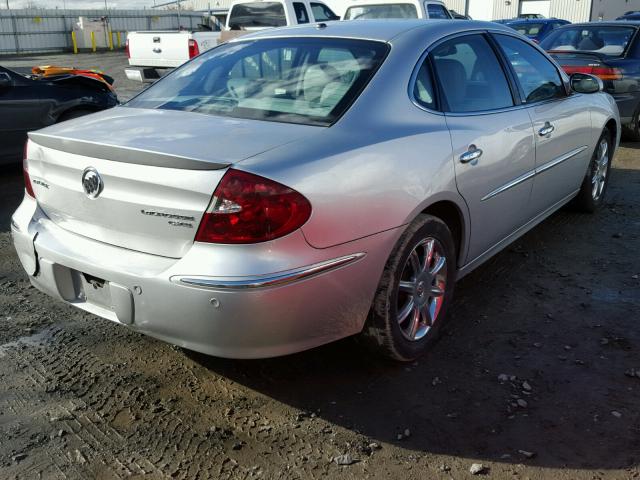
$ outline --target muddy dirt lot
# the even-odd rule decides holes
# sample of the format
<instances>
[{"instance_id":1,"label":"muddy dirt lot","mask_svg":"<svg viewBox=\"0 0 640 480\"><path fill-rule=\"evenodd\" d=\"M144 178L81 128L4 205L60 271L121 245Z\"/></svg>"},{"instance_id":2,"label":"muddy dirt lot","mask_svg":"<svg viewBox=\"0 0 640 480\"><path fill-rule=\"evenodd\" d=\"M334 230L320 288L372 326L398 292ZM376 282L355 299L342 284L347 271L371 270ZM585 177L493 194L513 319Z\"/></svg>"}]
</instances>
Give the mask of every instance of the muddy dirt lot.
<instances>
[{"instance_id":1,"label":"muddy dirt lot","mask_svg":"<svg viewBox=\"0 0 640 480\"><path fill-rule=\"evenodd\" d=\"M57 302L31 288L14 255L9 232L10 215L22 197L22 179L18 169L0 171L0 478L34 479L193 478L351 478L456 479L473 478L469 470L473 463L482 463L485 479L617 479L640 478L640 370L640 144L627 145L618 152L605 208L593 216L561 211L458 284L455 305L443 338L428 356L410 365L394 365L372 358L350 339L288 358L254 361L234 361L211 358L167 345Z\"/></svg>"}]
</instances>

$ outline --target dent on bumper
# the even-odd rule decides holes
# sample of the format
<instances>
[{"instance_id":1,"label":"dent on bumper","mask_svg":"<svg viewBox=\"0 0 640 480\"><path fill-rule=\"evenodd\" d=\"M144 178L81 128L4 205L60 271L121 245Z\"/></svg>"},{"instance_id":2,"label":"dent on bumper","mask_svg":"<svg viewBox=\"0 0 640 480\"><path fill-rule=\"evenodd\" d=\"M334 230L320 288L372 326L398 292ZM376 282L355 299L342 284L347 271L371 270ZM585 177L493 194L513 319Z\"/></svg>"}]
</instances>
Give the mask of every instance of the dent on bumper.
<instances>
[{"instance_id":1,"label":"dent on bumper","mask_svg":"<svg viewBox=\"0 0 640 480\"><path fill-rule=\"evenodd\" d=\"M31 233L36 233L35 250L41 269L30 281L40 290L75 306L110 320L127 324L138 331L183 347L209 354L233 358L260 358L288 354L317 346L359 332L362 328L387 257L400 232L393 230L325 250L311 248L299 232L267 244L248 246L195 245L182 259L168 259L108 245L67 232L35 212L34 220L30 222ZM110 290L102 303L92 302L79 285L86 281L81 274L106 280ZM17 251L29 248L29 242L15 242ZM22 217L16 221L20 230L25 229Z\"/></svg>"}]
</instances>

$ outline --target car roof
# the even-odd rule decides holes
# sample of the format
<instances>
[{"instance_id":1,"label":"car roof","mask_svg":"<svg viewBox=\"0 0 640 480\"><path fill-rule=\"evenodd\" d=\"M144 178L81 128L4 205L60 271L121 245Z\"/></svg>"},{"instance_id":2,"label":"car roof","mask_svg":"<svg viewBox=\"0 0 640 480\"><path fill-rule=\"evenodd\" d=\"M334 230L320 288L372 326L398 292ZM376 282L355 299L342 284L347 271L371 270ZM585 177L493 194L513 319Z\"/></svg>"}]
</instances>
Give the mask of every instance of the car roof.
<instances>
[{"instance_id":1,"label":"car roof","mask_svg":"<svg viewBox=\"0 0 640 480\"><path fill-rule=\"evenodd\" d=\"M575 26L579 27L604 26L636 26L634 27L640 26L640 21L626 20L621 20L619 21L612 21L590 22L576 23L563 26L562 28L573 27Z\"/></svg>"},{"instance_id":2,"label":"car roof","mask_svg":"<svg viewBox=\"0 0 640 480\"><path fill-rule=\"evenodd\" d=\"M332 21L301 25L265 29L235 38L231 42L262 38L287 37L320 37L347 38L373 40L388 42L397 37L410 31L416 33L419 29L426 33L432 33L434 37L440 38L447 35L473 30L493 30L514 33L509 27L490 22L468 20L434 19L405 19L401 20L391 19L365 19L361 20L341 21Z\"/></svg>"},{"instance_id":3,"label":"car roof","mask_svg":"<svg viewBox=\"0 0 640 480\"><path fill-rule=\"evenodd\" d=\"M562 22L571 23L568 21L563 19L551 18L528 18L526 19L518 19L510 20L506 21L506 24L518 24L539 23L553 23Z\"/></svg>"}]
</instances>

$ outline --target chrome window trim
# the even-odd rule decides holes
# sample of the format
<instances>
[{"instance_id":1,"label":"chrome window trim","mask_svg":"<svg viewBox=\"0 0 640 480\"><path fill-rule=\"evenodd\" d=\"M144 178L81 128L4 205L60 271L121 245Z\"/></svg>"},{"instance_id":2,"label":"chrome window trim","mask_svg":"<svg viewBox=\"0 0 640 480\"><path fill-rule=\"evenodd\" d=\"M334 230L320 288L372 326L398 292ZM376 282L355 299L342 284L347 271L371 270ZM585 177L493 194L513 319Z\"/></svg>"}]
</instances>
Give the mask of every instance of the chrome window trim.
<instances>
[{"instance_id":1,"label":"chrome window trim","mask_svg":"<svg viewBox=\"0 0 640 480\"><path fill-rule=\"evenodd\" d=\"M316 276L329 271L345 266L363 258L367 254L363 253L353 254L295 269L285 271L268 275L260 275L245 277L218 277L186 276L174 276L169 279L173 282L188 286L216 290L238 290L255 289L280 286Z\"/></svg>"},{"instance_id":2,"label":"chrome window trim","mask_svg":"<svg viewBox=\"0 0 640 480\"><path fill-rule=\"evenodd\" d=\"M589 147L585 146L581 146L537 167L536 168L525 173L488 193L488 194L481 198L481 201L485 201L518 185L523 182L544 172L585 151Z\"/></svg>"}]
</instances>

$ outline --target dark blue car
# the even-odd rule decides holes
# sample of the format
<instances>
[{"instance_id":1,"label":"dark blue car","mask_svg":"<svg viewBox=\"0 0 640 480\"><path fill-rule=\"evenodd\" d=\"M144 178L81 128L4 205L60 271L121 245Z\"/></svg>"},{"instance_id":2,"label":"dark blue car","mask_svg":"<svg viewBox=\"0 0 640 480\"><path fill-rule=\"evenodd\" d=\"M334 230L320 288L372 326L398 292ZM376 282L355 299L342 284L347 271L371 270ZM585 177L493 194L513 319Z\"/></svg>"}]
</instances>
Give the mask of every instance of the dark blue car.
<instances>
[{"instance_id":1,"label":"dark blue car","mask_svg":"<svg viewBox=\"0 0 640 480\"><path fill-rule=\"evenodd\" d=\"M513 29L537 43L540 43L541 40L558 27L569 24L569 21L558 19L548 19L536 18L534 19L520 19L504 22L503 23Z\"/></svg>"},{"instance_id":2,"label":"dark blue car","mask_svg":"<svg viewBox=\"0 0 640 480\"><path fill-rule=\"evenodd\" d=\"M599 22L569 25L556 29L539 44L557 61L568 74L579 73L587 73L600 77L604 83L605 91L613 96L618 106L625 135L629 140L640 141L640 21L624 20L626 21Z\"/></svg>"}]
</instances>

